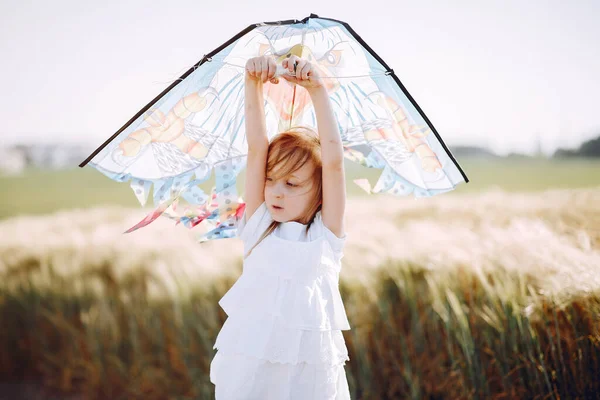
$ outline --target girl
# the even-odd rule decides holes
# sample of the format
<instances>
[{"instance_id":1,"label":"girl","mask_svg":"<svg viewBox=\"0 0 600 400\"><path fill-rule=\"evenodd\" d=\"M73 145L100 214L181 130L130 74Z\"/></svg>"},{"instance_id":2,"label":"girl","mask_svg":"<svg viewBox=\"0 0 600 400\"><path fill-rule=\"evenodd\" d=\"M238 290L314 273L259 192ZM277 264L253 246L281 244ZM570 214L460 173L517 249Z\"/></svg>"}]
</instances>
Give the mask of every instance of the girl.
<instances>
[{"instance_id":1,"label":"girl","mask_svg":"<svg viewBox=\"0 0 600 400\"><path fill-rule=\"evenodd\" d=\"M280 400L351 399L344 367L349 358L342 331L350 329L338 286L344 242L345 181L342 143L326 90L322 83L317 69L306 60L292 55L281 64L291 75L281 74L282 79L308 90L317 117L318 135L309 128L299 127L277 134L270 143L267 136L263 103L263 86L267 81L277 85L280 79L275 76L277 66L273 58L265 56L250 59L246 64L245 81L245 116L248 145L245 212L238 225L238 234L244 245L243 273L219 302L228 317L217 337L214 348L218 349L210 365L210 379L215 385L216 399Z\"/></svg>"}]
</instances>

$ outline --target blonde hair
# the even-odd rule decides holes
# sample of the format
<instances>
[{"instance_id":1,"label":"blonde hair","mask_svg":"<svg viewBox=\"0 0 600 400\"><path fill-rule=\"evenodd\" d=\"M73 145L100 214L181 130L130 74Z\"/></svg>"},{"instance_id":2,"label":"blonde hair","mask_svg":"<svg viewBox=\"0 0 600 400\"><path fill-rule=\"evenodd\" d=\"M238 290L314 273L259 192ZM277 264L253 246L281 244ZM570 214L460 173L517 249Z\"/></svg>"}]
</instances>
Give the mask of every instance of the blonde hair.
<instances>
[{"instance_id":1,"label":"blonde hair","mask_svg":"<svg viewBox=\"0 0 600 400\"><path fill-rule=\"evenodd\" d=\"M311 205L306 214L298 222L306 225L306 233L321 207L322 191L322 170L321 147L319 136L313 129L305 126L297 126L287 131L279 133L269 144L266 166L266 173L271 175L276 180L288 176L299 169L307 162L312 162L314 169L311 178L313 183ZM243 258L248 257L252 251L264 238L270 234L281 224L277 221L272 221L257 241Z\"/></svg>"}]
</instances>

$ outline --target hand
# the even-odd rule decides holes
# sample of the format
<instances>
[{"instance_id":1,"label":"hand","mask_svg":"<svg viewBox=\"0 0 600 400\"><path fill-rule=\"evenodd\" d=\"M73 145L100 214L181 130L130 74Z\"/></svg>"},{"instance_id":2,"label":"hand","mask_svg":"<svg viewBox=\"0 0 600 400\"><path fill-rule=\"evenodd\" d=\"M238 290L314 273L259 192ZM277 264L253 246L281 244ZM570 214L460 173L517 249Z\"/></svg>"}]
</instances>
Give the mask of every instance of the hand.
<instances>
[{"instance_id":1,"label":"hand","mask_svg":"<svg viewBox=\"0 0 600 400\"><path fill-rule=\"evenodd\" d=\"M281 74L281 76L289 82L300 85L310 91L310 90L323 87L320 75L317 68L316 68L309 62L306 59L300 58L295 55L291 55L290 57L283 60L282 65L285 68L294 75ZM296 62L295 73L294 70L294 65Z\"/></svg>"},{"instance_id":2,"label":"hand","mask_svg":"<svg viewBox=\"0 0 600 400\"><path fill-rule=\"evenodd\" d=\"M279 83L279 78L274 76L276 72L277 65L273 57L269 56L262 56L258 57L255 57L248 60L245 67L246 75L245 73L246 78L258 82L265 83L268 81L275 84Z\"/></svg>"}]
</instances>

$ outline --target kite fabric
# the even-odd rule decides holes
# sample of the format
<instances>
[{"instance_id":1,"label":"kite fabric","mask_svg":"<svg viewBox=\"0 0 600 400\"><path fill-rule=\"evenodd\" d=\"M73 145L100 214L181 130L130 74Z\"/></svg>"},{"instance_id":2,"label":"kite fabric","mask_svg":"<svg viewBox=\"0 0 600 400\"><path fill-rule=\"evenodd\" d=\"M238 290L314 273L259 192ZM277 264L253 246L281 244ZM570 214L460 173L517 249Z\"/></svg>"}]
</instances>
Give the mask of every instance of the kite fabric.
<instances>
[{"instance_id":1,"label":"kite fabric","mask_svg":"<svg viewBox=\"0 0 600 400\"><path fill-rule=\"evenodd\" d=\"M342 139L345 158L366 167L381 169L381 174L373 188L367 179L355 179L355 183L369 193L385 193L398 196L428 197L450 191L468 179L430 122L390 68L346 23L312 14L303 20L291 20L253 24L203 58L141 110L117 132L87 158L80 166L90 165L115 181L128 182L141 205L146 204L152 188L153 211L126 233L146 226L161 215L198 231L197 241L236 237L238 224L244 212L245 204L236 187L238 174L246 167L247 144L244 119L244 89L245 65L248 59L263 55L273 56L278 65L292 54L308 60L318 69L327 89ZM278 84L264 83L266 129L269 140L279 133L297 126L308 126L318 131L315 113L308 91L281 78ZM197 185L208 181L214 171L215 185L208 194Z\"/></svg>"}]
</instances>

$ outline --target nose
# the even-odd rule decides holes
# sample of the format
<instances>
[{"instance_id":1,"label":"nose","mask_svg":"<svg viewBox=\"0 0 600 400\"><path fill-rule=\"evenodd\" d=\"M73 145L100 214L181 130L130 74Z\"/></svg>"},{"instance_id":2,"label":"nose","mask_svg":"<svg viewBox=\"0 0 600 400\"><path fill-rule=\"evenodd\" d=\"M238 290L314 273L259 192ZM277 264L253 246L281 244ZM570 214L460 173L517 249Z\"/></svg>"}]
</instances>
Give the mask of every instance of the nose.
<instances>
[{"instance_id":1,"label":"nose","mask_svg":"<svg viewBox=\"0 0 600 400\"><path fill-rule=\"evenodd\" d=\"M274 184L273 193L276 198L281 198L283 195L283 188L281 184L279 183L275 185Z\"/></svg>"}]
</instances>

